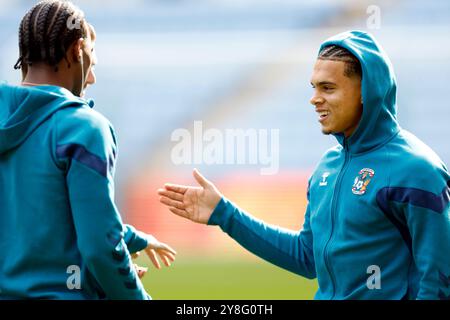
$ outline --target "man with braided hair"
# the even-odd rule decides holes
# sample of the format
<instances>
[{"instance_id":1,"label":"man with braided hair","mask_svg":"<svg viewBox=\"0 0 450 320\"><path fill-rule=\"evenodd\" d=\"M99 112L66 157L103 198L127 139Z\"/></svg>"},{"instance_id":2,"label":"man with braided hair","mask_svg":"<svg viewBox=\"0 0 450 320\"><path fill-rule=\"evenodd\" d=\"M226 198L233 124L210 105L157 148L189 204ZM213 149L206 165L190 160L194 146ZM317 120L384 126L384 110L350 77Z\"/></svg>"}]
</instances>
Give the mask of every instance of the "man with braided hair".
<instances>
[{"instance_id":1,"label":"man with braided hair","mask_svg":"<svg viewBox=\"0 0 450 320\"><path fill-rule=\"evenodd\" d=\"M87 23L82 11L66 0L40 1L22 19L19 30L19 42L20 56L14 68L22 70L23 83L19 86L0 85L0 299L42 298L46 299L150 299L139 279L143 270L135 270L130 256L144 249L156 267L160 268L157 254L168 267L174 259L175 250L129 225L124 225L114 202L114 175L117 150L114 129L106 118L91 108L94 104L83 99L86 88L96 82L93 68L97 61L94 48L96 35L93 27Z\"/></svg>"},{"instance_id":2,"label":"man with braided hair","mask_svg":"<svg viewBox=\"0 0 450 320\"><path fill-rule=\"evenodd\" d=\"M315 299L450 299L450 175L445 165L432 150L412 134L400 128L397 120L396 83L393 67L387 55L372 35L361 31L348 31L330 38L321 45L313 71L311 82L314 91L310 102L314 107L323 133L334 135L339 144L325 153L309 180L307 196L308 201L303 229L297 232L269 225L245 212L221 194L217 188L197 171L193 173L200 187L168 184L159 191L162 203L168 206L171 212L199 223L216 225L247 249L265 260L304 277L312 279L317 277L319 286Z\"/></svg>"}]
</instances>

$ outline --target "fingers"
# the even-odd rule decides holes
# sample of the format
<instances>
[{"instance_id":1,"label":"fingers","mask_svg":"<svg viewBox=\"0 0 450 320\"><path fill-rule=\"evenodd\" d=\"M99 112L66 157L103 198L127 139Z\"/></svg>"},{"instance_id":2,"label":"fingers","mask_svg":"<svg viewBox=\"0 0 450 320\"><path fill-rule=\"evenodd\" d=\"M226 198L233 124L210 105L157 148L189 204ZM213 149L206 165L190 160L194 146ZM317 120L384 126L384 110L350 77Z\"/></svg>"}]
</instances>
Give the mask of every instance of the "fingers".
<instances>
[{"instance_id":1,"label":"fingers","mask_svg":"<svg viewBox=\"0 0 450 320\"><path fill-rule=\"evenodd\" d=\"M164 196L170 199L182 202L184 197L181 193L173 192L175 191L170 191L163 189L158 189L158 193L160 196Z\"/></svg>"},{"instance_id":2,"label":"fingers","mask_svg":"<svg viewBox=\"0 0 450 320\"><path fill-rule=\"evenodd\" d=\"M188 214L184 207L184 204L181 202L172 200L166 197L162 196L161 198L160 196L160 202L168 206L170 211L175 214L185 218L190 219Z\"/></svg>"},{"instance_id":3,"label":"fingers","mask_svg":"<svg viewBox=\"0 0 450 320\"><path fill-rule=\"evenodd\" d=\"M173 262L174 260L175 262L175 257L172 253L168 252L164 252L165 256L169 258L169 260Z\"/></svg>"},{"instance_id":4,"label":"fingers","mask_svg":"<svg viewBox=\"0 0 450 320\"><path fill-rule=\"evenodd\" d=\"M157 269L161 269L161 265L158 259L158 255L160 259L161 259L165 266L169 267L171 266L171 262L175 261L175 256L169 251L164 250L166 249L150 249L146 248L145 251L150 259L152 263ZM136 264L134 264L135 268L138 273L140 278L142 278L145 273L146 273L148 269L146 268L140 267ZM142 277L139 273L139 270L143 272Z\"/></svg>"},{"instance_id":5,"label":"fingers","mask_svg":"<svg viewBox=\"0 0 450 320\"><path fill-rule=\"evenodd\" d=\"M193 174L194 177L201 187L202 186L203 188L207 188L210 183L197 169L194 169Z\"/></svg>"},{"instance_id":6,"label":"fingers","mask_svg":"<svg viewBox=\"0 0 450 320\"><path fill-rule=\"evenodd\" d=\"M163 256L167 257L171 262L175 261L175 255L168 251L164 249L157 249L155 250L161 257Z\"/></svg>"},{"instance_id":7,"label":"fingers","mask_svg":"<svg viewBox=\"0 0 450 320\"><path fill-rule=\"evenodd\" d=\"M165 184L165 189L168 190L183 194L187 191L189 187L187 186L180 185L168 183Z\"/></svg>"},{"instance_id":8,"label":"fingers","mask_svg":"<svg viewBox=\"0 0 450 320\"><path fill-rule=\"evenodd\" d=\"M158 249L156 251L163 262L168 268L171 264L171 262L175 261L175 258L173 254L169 252L164 250L165 249Z\"/></svg>"},{"instance_id":9,"label":"fingers","mask_svg":"<svg viewBox=\"0 0 450 320\"><path fill-rule=\"evenodd\" d=\"M170 267L171 264L168 258L169 257L162 255L164 256L160 256L163 261L164 264L168 267Z\"/></svg>"},{"instance_id":10,"label":"fingers","mask_svg":"<svg viewBox=\"0 0 450 320\"><path fill-rule=\"evenodd\" d=\"M185 209L185 205L181 202L176 200L173 200L167 197L163 196L161 197L160 198L160 202L170 207L173 207L178 209L183 210Z\"/></svg>"},{"instance_id":11,"label":"fingers","mask_svg":"<svg viewBox=\"0 0 450 320\"><path fill-rule=\"evenodd\" d=\"M161 248L166 251L170 253L173 257L174 256L178 253L175 250L168 245L164 243L161 243Z\"/></svg>"},{"instance_id":12,"label":"fingers","mask_svg":"<svg viewBox=\"0 0 450 320\"><path fill-rule=\"evenodd\" d=\"M146 252L148 256L152 262L154 266L158 269L162 268L156 256L156 254L154 250L152 249L145 249Z\"/></svg>"}]
</instances>

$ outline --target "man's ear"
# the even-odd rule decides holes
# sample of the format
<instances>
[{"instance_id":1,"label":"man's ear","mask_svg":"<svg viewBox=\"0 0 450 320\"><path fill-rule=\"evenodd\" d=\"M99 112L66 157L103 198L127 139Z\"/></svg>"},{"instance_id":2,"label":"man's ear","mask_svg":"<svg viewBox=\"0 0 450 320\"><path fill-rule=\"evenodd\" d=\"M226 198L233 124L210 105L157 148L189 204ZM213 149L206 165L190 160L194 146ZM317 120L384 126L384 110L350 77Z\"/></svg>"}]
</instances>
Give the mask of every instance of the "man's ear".
<instances>
[{"instance_id":1,"label":"man's ear","mask_svg":"<svg viewBox=\"0 0 450 320\"><path fill-rule=\"evenodd\" d=\"M73 45L73 51L72 49L73 59L75 61L80 62L82 58L82 53L84 40L83 38L79 38Z\"/></svg>"}]
</instances>

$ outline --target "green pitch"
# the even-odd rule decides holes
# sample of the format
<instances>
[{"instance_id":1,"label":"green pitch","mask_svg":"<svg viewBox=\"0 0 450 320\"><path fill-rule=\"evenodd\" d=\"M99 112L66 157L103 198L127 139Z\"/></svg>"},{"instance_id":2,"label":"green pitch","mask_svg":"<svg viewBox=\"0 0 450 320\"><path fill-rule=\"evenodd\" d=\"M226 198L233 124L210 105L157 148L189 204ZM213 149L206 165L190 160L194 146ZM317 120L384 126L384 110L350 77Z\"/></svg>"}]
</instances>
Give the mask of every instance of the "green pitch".
<instances>
[{"instance_id":1,"label":"green pitch","mask_svg":"<svg viewBox=\"0 0 450 320\"><path fill-rule=\"evenodd\" d=\"M317 280L308 280L263 261L249 261L227 260L219 261L209 258L179 257L171 267L158 270L151 266L143 280L144 286L154 299L163 300L193 300L204 299L208 300L221 299L276 299L312 299L317 289ZM145 257L134 261L142 265L150 266L150 261Z\"/></svg>"}]
</instances>

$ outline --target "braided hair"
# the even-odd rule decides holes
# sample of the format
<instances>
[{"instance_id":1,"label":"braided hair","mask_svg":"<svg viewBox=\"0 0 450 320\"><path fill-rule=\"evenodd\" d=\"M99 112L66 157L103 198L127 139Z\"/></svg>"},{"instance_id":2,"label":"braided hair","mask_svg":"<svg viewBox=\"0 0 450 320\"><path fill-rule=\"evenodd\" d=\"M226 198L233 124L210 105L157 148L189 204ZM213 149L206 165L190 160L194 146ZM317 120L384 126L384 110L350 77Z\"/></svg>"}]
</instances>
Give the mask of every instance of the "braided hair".
<instances>
[{"instance_id":1,"label":"braided hair","mask_svg":"<svg viewBox=\"0 0 450 320\"><path fill-rule=\"evenodd\" d=\"M53 67L58 71L57 65L64 59L66 60L70 69L70 64L67 59L66 53L68 49L74 42L80 38L86 37L88 31L83 12L69 1L59 0L46 0L38 3L28 11L21 21L19 29L19 58L14 67L15 69L26 68L34 63L43 62Z\"/></svg>"},{"instance_id":2,"label":"braided hair","mask_svg":"<svg viewBox=\"0 0 450 320\"><path fill-rule=\"evenodd\" d=\"M351 52L344 48L339 46L333 45L324 47L319 54L318 59L325 60L342 61L346 63L346 66L344 71L344 75L348 77L352 77L354 75L358 76L362 79L362 70L361 65L359 61Z\"/></svg>"}]
</instances>

